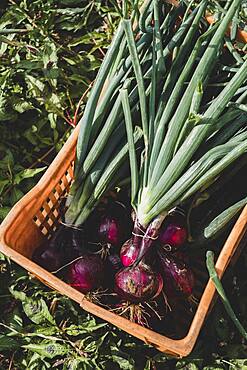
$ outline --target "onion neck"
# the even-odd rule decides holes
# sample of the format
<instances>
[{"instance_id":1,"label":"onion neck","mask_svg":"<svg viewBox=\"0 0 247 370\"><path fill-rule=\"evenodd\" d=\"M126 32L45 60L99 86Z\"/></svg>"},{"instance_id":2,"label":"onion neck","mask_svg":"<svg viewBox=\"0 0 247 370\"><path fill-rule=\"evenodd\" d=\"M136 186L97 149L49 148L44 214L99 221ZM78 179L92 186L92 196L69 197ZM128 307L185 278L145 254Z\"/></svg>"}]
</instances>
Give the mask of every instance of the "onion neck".
<instances>
[{"instance_id":1,"label":"onion neck","mask_svg":"<svg viewBox=\"0 0 247 370\"><path fill-rule=\"evenodd\" d=\"M167 215L166 211L165 213L161 213L160 215L153 219L153 220L148 226L146 229L145 233L141 239L141 241L139 253L137 258L134 264L135 265L139 264L142 259L154 244L158 236L159 230L163 222Z\"/></svg>"}]
</instances>

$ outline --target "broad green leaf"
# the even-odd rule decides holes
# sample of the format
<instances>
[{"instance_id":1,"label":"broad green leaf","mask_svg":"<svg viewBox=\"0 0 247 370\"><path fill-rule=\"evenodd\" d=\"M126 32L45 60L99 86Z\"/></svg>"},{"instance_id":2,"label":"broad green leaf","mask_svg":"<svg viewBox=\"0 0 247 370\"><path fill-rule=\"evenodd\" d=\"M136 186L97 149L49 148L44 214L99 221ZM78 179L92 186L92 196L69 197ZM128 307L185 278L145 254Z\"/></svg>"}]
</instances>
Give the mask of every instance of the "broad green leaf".
<instances>
[{"instance_id":1,"label":"broad green leaf","mask_svg":"<svg viewBox=\"0 0 247 370\"><path fill-rule=\"evenodd\" d=\"M56 325L55 321L51 314L50 313L45 301L41 298L34 298L36 299L26 297L25 301L22 303L24 312L31 321L37 324L39 324L47 322L47 321L54 325Z\"/></svg>"},{"instance_id":2,"label":"broad green leaf","mask_svg":"<svg viewBox=\"0 0 247 370\"><path fill-rule=\"evenodd\" d=\"M34 70L39 70L43 67L41 62L39 61L35 61L23 60L18 63L18 69L23 69L28 71L29 73Z\"/></svg>"},{"instance_id":3,"label":"broad green leaf","mask_svg":"<svg viewBox=\"0 0 247 370\"><path fill-rule=\"evenodd\" d=\"M5 179L0 179L0 196L4 190L6 186L7 185L11 182L10 181L6 179L4 180Z\"/></svg>"},{"instance_id":4,"label":"broad green leaf","mask_svg":"<svg viewBox=\"0 0 247 370\"><path fill-rule=\"evenodd\" d=\"M70 362L66 362L63 367L63 370L91 370L89 369L95 370L95 366L92 365L90 359L88 359L85 357L77 357L74 359L68 361Z\"/></svg>"},{"instance_id":5,"label":"broad green leaf","mask_svg":"<svg viewBox=\"0 0 247 370\"><path fill-rule=\"evenodd\" d=\"M15 288L11 286L9 289L10 292L14 298L21 301L22 302L24 302L27 298L26 294L25 293L14 289Z\"/></svg>"},{"instance_id":6,"label":"broad green leaf","mask_svg":"<svg viewBox=\"0 0 247 370\"><path fill-rule=\"evenodd\" d=\"M33 96L37 98L38 97L43 96L45 87L44 83L42 82L38 79L32 76L33 75L26 74L25 77L31 93L32 93Z\"/></svg>"},{"instance_id":7,"label":"broad green leaf","mask_svg":"<svg viewBox=\"0 0 247 370\"><path fill-rule=\"evenodd\" d=\"M19 307L20 306L16 306L14 309L9 312L6 313L4 319L5 324L18 331L18 332L22 331L23 325L23 321Z\"/></svg>"},{"instance_id":8,"label":"broad green leaf","mask_svg":"<svg viewBox=\"0 0 247 370\"><path fill-rule=\"evenodd\" d=\"M0 42L0 55L4 55L8 49L9 47L7 43L5 42ZM7 34L7 39L11 40L10 41L14 39L14 34L9 34L8 36Z\"/></svg>"},{"instance_id":9,"label":"broad green leaf","mask_svg":"<svg viewBox=\"0 0 247 370\"><path fill-rule=\"evenodd\" d=\"M33 354L29 360L27 366L26 370L37 370L42 367L42 360L39 354L37 353L33 353Z\"/></svg>"},{"instance_id":10,"label":"broad green leaf","mask_svg":"<svg viewBox=\"0 0 247 370\"><path fill-rule=\"evenodd\" d=\"M42 168L26 169L25 169L18 173L14 176L14 184L18 185L21 181L28 178L32 178L33 177L39 173L44 171L47 167L40 167Z\"/></svg>"},{"instance_id":11,"label":"broad green leaf","mask_svg":"<svg viewBox=\"0 0 247 370\"><path fill-rule=\"evenodd\" d=\"M23 345L22 348L26 349L33 352L37 353L41 356L45 358L49 358L52 359L57 356L60 356L65 355L69 353L69 347L63 344L61 344L53 342L47 343L42 342L39 344L33 344Z\"/></svg>"},{"instance_id":12,"label":"broad green leaf","mask_svg":"<svg viewBox=\"0 0 247 370\"><path fill-rule=\"evenodd\" d=\"M50 63L56 64L58 60L57 53L57 48L55 44L50 41L48 38L44 45L44 48L42 54L42 59L44 64L44 68L47 68L47 65Z\"/></svg>"},{"instance_id":13,"label":"broad green leaf","mask_svg":"<svg viewBox=\"0 0 247 370\"><path fill-rule=\"evenodd\" d=\"M0 96L0 121L15 121L17 117L16 113L11 107L6 97Z\"/></svg>"},{"instance_id":14,"label":"broad green leaf","mask_svg":"<svg viewBox=\"0 0 247 370\"><path fill-rule=\"evenodd\" d=\"M92 320L87 323L87 322L83 325L72 325L64 329L68 335L73 336L77 336L81 334L89 333L98 330L107 325L107 323L96 324L95 322L92 326Z\"/></svg>"},{"instance_id":15,"label":"broad green leaf","mask_svg":"<svg viewBox=\"0 0 247 370\"><path fill-rule=\"evenodd\" d=\"M14 162L14 157L12 152L8 149L6 151L6 155L1 159L0 164L0 171L1 169L4 170L9 170L9 172L12 166L13 168Z\"/></svg>"},{"instance_id":16,"label":"broad green leaf","mask_svg":"<svg viewBox=\"0 0 247 370\"><path fill-rule=\"evenodd\" d=\"M113 362L117 363L118 364L120 369L127 370L135 370L135 364L133 359L129 358L125 358L119 355L115 354L113 354L112 357Z\"/></svg>"},{"instance_id":17,"label":"broad green leaf","mask_svg":"<svg viewBox=\"0 0 247 370\"><path fill-rule=\"evenodd\" d=\"M11 352L17 349L21 346L21 344L20 340L17 340L11 337L4 335L0 335L0 352L5 351L9 351Z\"/></svg>"},{"instance_id":18,"label":"broad green leaf","mask_svg":"<svg viewBox=\"0 0 247 370\"><path fill-rule=\"evenodd\" d=\"M42 322L40 326L36 325L35 328L35 332L38 335L42 334L40 335L51 336L57 334L59 330L56 325L50 326L45 326Z\"/></svg>"},{"instance_id":19,"label":"broad green leaf","mask_svg":"<svg viewBox=\"0 0 247 370\"><path fill-rule=\"evenodd\" d=\"M77 63L74 59L66 57L63 57L63 58L68 64L72 65L72 66L77 64Z\"/></svg>"},{"instance_id":20,"label":"broad green leaf","mask_svg":"<svg viewBox=\"0 0 247 370\"><path fill-rule=\"evenodd\" d=\"M16 100L13 105L14 110L18 112L19 113L23 113L29 110L34 108L32 104L30 102L26 101L22 100L24 99L18 99L20 100Z\"/></svg>"},{"instance_id":21,"label":"broad green leaf","mask_svg":"<svg viewBox=\"0 0 247 370\"><path fill-rule=\"evenodd\" d=\"M96 340L92 340L92 338L91 336L86 338L81 341L81 345L85 352L94 353L98 352L100 348L104 342L109 333L107 332L101 336Z\"/></svg>"},{"instance_id":22,"label":"broad green leaf","mask_svg":"<svg viewBox=\"0 0 247 370\"><path fill-rule=\"evenodd\" d=\"M0 91L3 91L6 85L6 83L9 77L10 77L11 71L12 70L8 69L6 70L1 72L0 77Z\"/></svg>"},{"instance_id":23,"label":"broad green leaf","mask_svg":"<svg viewBox=\"0 0 247 370\"><path fill-rule=\"evenodd\" d=\"M58 95L56 94L52 93L50 97L47 100L46 98L45 106L47 110L47 111L52 112L56 114L62 115L61 114L61 112L62 108L60 100Z\"/></svg>"}]
</instances>

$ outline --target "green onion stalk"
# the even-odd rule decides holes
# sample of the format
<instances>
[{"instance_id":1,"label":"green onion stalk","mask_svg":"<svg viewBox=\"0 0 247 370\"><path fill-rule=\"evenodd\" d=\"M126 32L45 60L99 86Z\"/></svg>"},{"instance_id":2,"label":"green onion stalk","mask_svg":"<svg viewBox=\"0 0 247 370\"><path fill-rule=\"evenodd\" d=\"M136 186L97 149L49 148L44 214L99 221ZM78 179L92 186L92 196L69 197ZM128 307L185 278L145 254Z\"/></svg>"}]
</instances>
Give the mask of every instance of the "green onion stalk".
<instances>
[{"instance_id":1,"label":"green onion stalk","mask_svg":"<svg viewBox=\"0 0 247 370\"><path fill-rule=\"evenodd\" d=\"M131 113L138 116L138 90L134 78L131 57L126 46L127 42L124 30L123 20L121 21L111 45L101 66L87 102L83 117L79 123L80 127L76 153L74 180L66 202L65 224L78 227L83 223L95 207L105 192L122 180L120 173L123 178L130 176L125 164L128 154L128 148L119 89L127 86L130 91L130 97ZM142 67L150 71L151 61L148 57L149 50L153 39L151 34L140 33L138 24L135 29L136 49L139 57L142 61ZM136 128L134 135L134 144L140 148L140 139L142 132L140 128ZM130 21L133 26L135 15L139 12L135 4ZM152 8L145 13L149 16L152 12Z\"/></svg>"},{"instance_id":2,"label":"green onion stalk","mask_svg":"<svg viewBox=\"0 0 247 370\"><path fill-rule=\"evenodd\" d=\"M135 120L137 125L141 126L144 144L144 152L148 154L148 142L153 134L148 129L148 110L146 106L147 96L150 101L150 108L153 112L153 122L155 118L155 104L158 90L161 86L163 77L167 75L165 64L170 59L170 52L181 43L188 29L197 13L197 8L174 32L167 32L167 27L175 22L174 12L165 13L159 18L159 1L151 1L139 18L139 23L134 27L134 14L137 10L136 6L130 20L126 19L128 11L124 6L125 19L121 21L118 29L99 71L88 100L83 117L79 123L80 129L77 145L74 180L66 202L67 210L65 214L65 224L70 225L80 226L92 211L104 193L119 180L119 173L129 177L128 169L124 172L124 160L128 155L127 151L122 152L123 147L127 148L127 141L120 89L127 89L131 115ZM119 162L114 164L111 178L104 177L111 163L110 159L119 158ZM104 192L96 192L96 188L102 177L107 180L104 187ZM134 142L136 147L140 148L140 129ZM144 160L145 166L145 178L148 179L148 162ZM137 83L136 77L137 72L141 78ZM157 68L152 68L152 64L157 64ZM151 27L153 18L155 26Z\"/></svg>"},{"instance_id":3,"label":"green onion stalk","mask_svg":"<svg viewBox=\"0 0 247 370\"><path fill-rule=\"evenodd\" d=\"M206 258L206 263L210 278L214 284L215 287L220 297L225 308L227 313L231 319L241 335L242 335L245 340L247 339L247 332L237 317L227 297L222 284L219 277L218 276L214 263L214 253L211 251L207 251Z\"/></svg>"},{"instance_id":4,"label":"green onion stalk","mask_svg":"<svg viewBox=\"0 0 247 370\"><path fill-rule=\"evenodd\" d=\"M208 98L210 89L209 82L224 50L224 39L227 28L242 0L233 0L223 17L216 24L206 29L200 26L209 1L203 0L198 6L194 17L180 41L177 53L170 63L169 69L165 72L160 66L160 56L165 57L165 47L161 50L158 46L161 22L157 18L159 12L155 11L153 33L152 67L150 90L145 90L145 79L143 75L130 20L124 18L123 25L132 62L139 95L141 123L144 140L144 148L139 168L133 148L133 126L129 96L128 87L124 87L120 90L129 147L129 154L131 178L131 204L136 213L133 235L139 246L139 254L135 263L138 264L153 245L158 236L159 230L164 220L173 208L193 197L197 192L213 183L225 169L246 153L247 149L247 138L246 131L241 132L241 128L246 121L241 110L237 104L232 103L236 93L243 87L247 79L247 60L239 60L235 73L231 74L226 84L214 94L213 98ZM157 94L157 79L163 80L163 88L161 96ZM212 144L208 151L201 150L208 141ZM154 10L157 5L155 0L153 4ZM237 130L231 130L236 124ZM174 66L178 66L179 76L177 70ZM241 125L238 119L241 115ZM182 22L186 22L187 16ZM228 129L231 133L227 135Z\"/></svg>"}]
</instances>

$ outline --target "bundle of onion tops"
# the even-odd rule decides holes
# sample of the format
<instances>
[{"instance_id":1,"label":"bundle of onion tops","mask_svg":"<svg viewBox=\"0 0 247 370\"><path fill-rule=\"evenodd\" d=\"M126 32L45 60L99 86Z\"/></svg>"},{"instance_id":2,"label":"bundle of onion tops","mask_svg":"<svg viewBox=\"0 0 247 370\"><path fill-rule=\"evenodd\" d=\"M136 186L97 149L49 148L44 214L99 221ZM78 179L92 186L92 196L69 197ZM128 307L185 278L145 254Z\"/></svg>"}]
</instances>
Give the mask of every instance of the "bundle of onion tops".
<instances>
[{"instance_id":1,"label":"bundle of onion tops","mask_svg":"<svg viewBox=\"0 0 247 370\"><path fill-rule=\"evenodd\" d=\"M197 250L205 256L204 244L213 238L217 240L218 234L241 209L246 203L246 194L217 212L208 224L202 224L192 216L202 217L200 211L212 206L211 198L217 188L223 193L226 181L231 181L236 163L240 172L246 163L247 139L247 84L247 59L245 53L236 49L226 37L226 30L240 4L241 0L233 0L227 10L221 13L216 23L209 25L204 19L208 1L203 0L196 6L187 7L184 3L176 7L159 0L148 0L140 12L136 3L131 13L124 2L123 16L115 36L104 59L90 94L80 126L75 164L74 180L63 210L64 217L60 227L47 245L43 245L35 251L33 259L47 269L61 276L72 286L98 302L142 325L151 327L179 302L192 302L197 279L192 261ZM190 222L191 214L197 229L193 230Z\"/></svg>"}]
</instances>

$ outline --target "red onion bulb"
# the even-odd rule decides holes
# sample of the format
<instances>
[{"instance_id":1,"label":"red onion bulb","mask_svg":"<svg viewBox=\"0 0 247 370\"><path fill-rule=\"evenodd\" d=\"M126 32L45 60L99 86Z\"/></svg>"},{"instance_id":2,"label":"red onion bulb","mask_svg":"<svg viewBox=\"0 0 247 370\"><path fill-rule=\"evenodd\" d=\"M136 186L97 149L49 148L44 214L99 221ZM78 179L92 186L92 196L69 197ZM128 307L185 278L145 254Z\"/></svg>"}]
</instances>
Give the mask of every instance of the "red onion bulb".
<instances>
[{"instance_id":1,"label":"red onion bulb","mask_svg":"<svg viewBox=\"0 0 247 370\"><path fill-rule=\"evenodd\" d=\"M123 265L123 266L128 267L132 265L136 260L138 256L139 251L139 247L135 243L134 244L132 239L128 239L122 246L120 252L120 258Z\"/></svg>"},{"instance_id":2,"label":"red onion bulb","mask_svg":"<svg viewBox=\"0 0 247 370\"><path fill-rule=\"evenodd\" d=\"M102 286L104 280L105 268L104 262L102 260L99 255L95 255L85 255L71 264L69 266L68 270L67 279L70 285L84 294L89 292Z\"/></svg>"},{"instance_id":3,"label":"red onion bulb","mask_svg":"<svg viewBox=\"0 0 247 370\"><path fill-rule=\"evenodd\" d=\"M179 221L174 218L174 220L171 219L168 224L165 224L161 229L159 235L159 241L162 245L167 246L168 246L173 250L177 249L179 247L185 243L187 238L187 229L184 222Z\"/></svg>"},{"instance_id":4,"label":"red onion bulb","mask_svg":"<svg viewBox=\"0 0 247 370\"><path fill-rule=\"evenodd\" d=\"M115 290L118 295L122 298L131 302L137 303L146 301L159 295L163 287L163 280L160 274L153 272L150 267L144 264L136 265L138 266L123 269L115 275Z\"/></svg>"},{"instance_id":5,"label":"red onion bulb","mask_svg":"<svg viewBox=\"0 0 247 370\"><path fill-rule=\"evenodd\" d=\"M116 218L108 216L103 216L101 219L100 224L98 228L98 234L101 241L114 245L118 245L120 243L121 235L120 224L118 220Z\"/></svg>"},{"instance_id":6,"label":"red onion bulb","mask_svg":"<svg viewBox=\"0 0 247 370\"><path fill-rule=\"evenodd\" d=\"M162 255L160 259L162 272L161 272L163 277L165 281L169 281L169 285L173 286L175 291L178 291L182 293L187 296L193 295L192 294L195 283L195 279L194 274L188 265L184 261L178 260L167 255Z\"/></svg>"}]
</instances>

